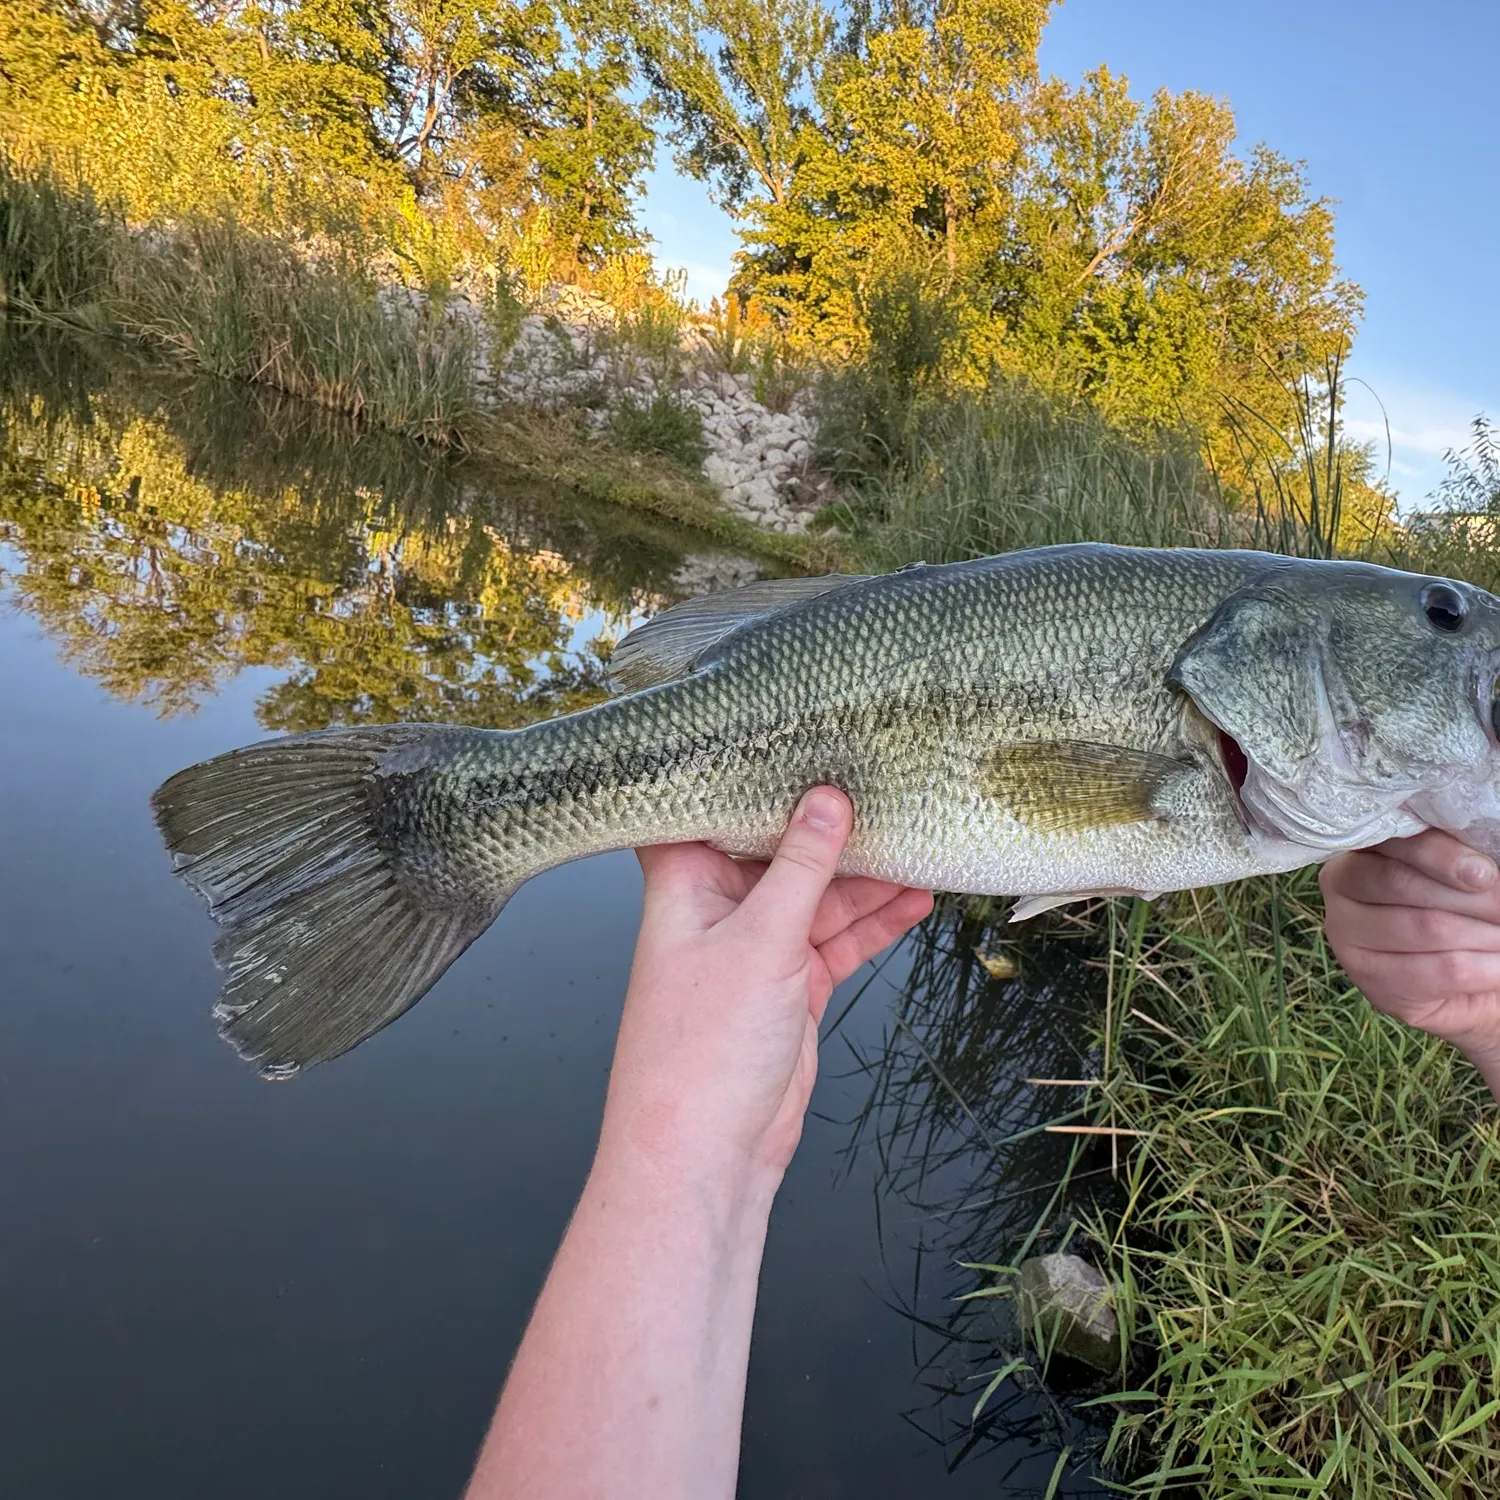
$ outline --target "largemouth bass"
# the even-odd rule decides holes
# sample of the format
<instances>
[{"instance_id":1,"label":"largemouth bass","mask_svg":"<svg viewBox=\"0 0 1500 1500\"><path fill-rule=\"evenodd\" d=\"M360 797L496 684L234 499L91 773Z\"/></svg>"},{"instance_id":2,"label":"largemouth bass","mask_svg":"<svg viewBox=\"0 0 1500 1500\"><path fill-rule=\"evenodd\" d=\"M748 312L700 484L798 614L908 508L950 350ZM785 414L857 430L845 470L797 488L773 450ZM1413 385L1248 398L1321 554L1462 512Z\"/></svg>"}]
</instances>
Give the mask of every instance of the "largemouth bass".
<instances>
[{"instance_id":1,"label":"largemouth bass","mask_svg":"<svg viewBox=\"0 0 1500 1500\"><path fill-rule=\"evenodd\" d=\"M579 713L508 732L414 724L337 730L271 740L182 771L155 794L156 815L179 872L223 927L215 952L228 977L215 1013L228 1040L272 1077L353 1048L415 1003L533 875L588 854L654 843L703 839L736 856L771 854L801 793L818 782L840 786L854 803L854 829L840 870L914 885L1022 897L1016 916L1097 894L1154 894L1287 870L1432 825L1461 830L1500 853L1495 687L1500 660L1500 600L1469 585L1346 562L1294 560L1251 552L1157 551L1078 544L890 574L768 581L676 605L625 637L610 664L623 695Z\"/></svg>"}]
</instances>

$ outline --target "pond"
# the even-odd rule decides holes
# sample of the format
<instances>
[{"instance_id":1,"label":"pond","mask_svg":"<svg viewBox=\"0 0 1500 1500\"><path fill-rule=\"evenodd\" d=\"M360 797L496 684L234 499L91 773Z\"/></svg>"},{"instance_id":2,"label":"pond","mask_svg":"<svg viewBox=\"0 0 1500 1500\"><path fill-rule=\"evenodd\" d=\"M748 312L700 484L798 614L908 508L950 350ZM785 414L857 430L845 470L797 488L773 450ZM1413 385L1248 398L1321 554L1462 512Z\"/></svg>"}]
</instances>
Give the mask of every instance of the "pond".
<instances>
[{"instance_id":1,"label":"pond","mask_svg":"<svg viewBox=\"0 0 1500 1500\"><path fill-rule=\"evenodd\" d=\"M533 882L415 1011L350 1055L286 1086L266 1085L215 1036L210 922L170 872L147 808L151 789L181 766L275 732L404 719L513 726L602 697L605 643L674 598L755 575L754 564L472 459L436 458L244 390L173 379L100 349L13 341L0 346L0 1321L0 1493L51 1500L124 1492L157 1500L457 1496L590 1158L639 907L639 872L628 853L563 867ZM1037 1215L1066 1159L1066 1138L1036 1132L1059 1103L1027 1077L1078 1078L1097 982L1085 948L1061 922L1011 943L1019 977L996 983L974 955L983 927L955 904L834 998L813 1117L771 1221L750 1375L741 1493L747 1500L1041 1495L1060 1451L1090 1431L1034 1383L1008 1383L972 1423L975 1398L1015 1340L1002 1303L954 1300L980 1283L960 1262L994 1260ZM1084 1467L1068 1467L1057 1495L1102 1495ZM578 1376L579 1439L603 1393Z\"/></svg>"}]
</instances>

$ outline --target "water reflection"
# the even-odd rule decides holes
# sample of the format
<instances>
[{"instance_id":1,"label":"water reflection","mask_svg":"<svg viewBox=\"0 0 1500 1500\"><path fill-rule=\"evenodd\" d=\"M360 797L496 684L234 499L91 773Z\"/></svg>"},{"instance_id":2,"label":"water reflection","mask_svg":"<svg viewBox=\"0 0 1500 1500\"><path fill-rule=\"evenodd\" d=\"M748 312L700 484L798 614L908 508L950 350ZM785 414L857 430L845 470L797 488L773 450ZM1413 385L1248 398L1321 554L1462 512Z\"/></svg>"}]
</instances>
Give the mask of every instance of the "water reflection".
<instances>
[{"instance_id":1,"label":"water reflection","mask_svg":"<svg viewBox=\"0 0 1500 1500\"><path fill-rule=\"evenodd\" d=\"M474 459L437 457L262 391L170 377L135 365L117 352L29 341L0 349L0 536L13 561L0 572L12 603L33 613L61 644L69 664L122 698L148 702L165 714L183 712L246 668L274 668L279 679L260 698L257 717L267 731L302 731L349 723L433 720L505 727L588 705L602 697L605 645L636 619L700 586L705 566L746 576L742 562L702 557L685 573L682 539L621 512L592 507Z\"/></svg>"},{"instance_id":2,"label":"water reflection","mask_svg":"<svg viewBox=\"0 0 1500 1500\"><path fill-rule=\"evenodd\" d=\"M468 458L435 457L253 390L170 378L109 351L32 342L0 348L0 593L38 622L77 672L172 721L146 725L33 661L0 772L34 796L8 820L4 853L32 874L12 902L6 981L28 1001L0 1015L0 1049L19 1060L5 1092L12 1154L0 1171L28 1241L1 1282L28 1389L1 1402L33 1493L92 1495L117 1468L117 1446L191 1408L198 1416L149 1449L159 1495L269 1492L265 1431L366 1494L429 1493L436 1473L458 1482L587 1162L638 906L633 864L600 862L553 872L391 1038L305 1091L264 1091L214 1041L204 1013L213 988L201 918L167 876L144 796L171 769L249 737L248 686L262 731L421 718L509 727L599 698L607 642L644 612L748 569L651 524ZM1060 918L1009 931L952 902L891 963L901 991L869 993L825 1046L824 1107L855 1118L837 1136L873 1188L885 1281L870 1254L870 1205L824 1190L831 1126L813 1121L769 1249L746 1451L746 1496L924 1494L938 1443L953 1496L1044 1493L1057 1451L1089 1436L1079 1416L1036 1384L1011 1383L973 1424L978 1379L1017 1346L1000 1304L956 1302L977 1280L955 1263L1007 1257L1050 1198L1072 1144L1038 1130L1077 1099L1025 1079L1083 1077L1100 979L1086 938ZM102 1412L86 1433L53 1434L50 1409ZM1000 948L1019 965L1014 981L994 982L974 952ZM864 1291L869 1283L907 1321L910 1363L896 1346L903 1328ZM1058 1496L1098 1495L1086 1471L1069 1471ZM226 1436L224 1409L252 1414Z\"/></svg>"},{"instance_id":3,"label":"water reflection","mask_svg":"<svg viewBox=\"0 0 1500 1500\"><path fill-rule=\"evenodd\" d=\"M947 897L910 944L912 964L878 1046L847 1046L855 1068L869 1079L865 1106L852 1125L847 1156L877 1155L876 1204L884 1240L915 1255L891 1253L908 1281L888 1287L888 1301L908 1319L922 1399L903 1416L943 1450L948 1469L981 1459L996 1464L1002 1494L1045 1486L1057 1453L1072 1450L1058 1496L1104 1495L1090 1460L1106 1439L1112 1414L1081 1409L1026 1372L1005 1382L975 1421L973 1411L989 1374L1025 1352L1009 1300L959 1300L988 1279L962 1268L967 1262L1016 1263L1027 1254L1052 1249L1086 1195L1110 1188L1109 1157L1078 1136L1048 1132L1045 1126L1079 1119L1085 1090L1065 1082L1093 1077L1098 1063L1089 1046L1103 999L1102 947L1095 925L1056 915L1011 928L1002 904Z\"/></svg>"}]
</instances>

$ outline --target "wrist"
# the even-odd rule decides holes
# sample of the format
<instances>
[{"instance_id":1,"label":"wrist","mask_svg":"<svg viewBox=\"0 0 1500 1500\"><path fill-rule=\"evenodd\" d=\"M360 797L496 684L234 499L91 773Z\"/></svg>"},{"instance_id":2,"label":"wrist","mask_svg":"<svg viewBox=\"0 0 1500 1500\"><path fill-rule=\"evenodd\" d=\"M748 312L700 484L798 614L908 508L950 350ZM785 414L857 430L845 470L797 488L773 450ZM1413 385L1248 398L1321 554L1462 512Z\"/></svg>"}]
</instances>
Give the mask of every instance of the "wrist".
<instances>
[{"instance_id":1,"label":"wrist","mask_svg":"<svg viewBox=\"0 0 1500 1500\"><path fill-rule=\"evenodd\" d=\"M689 1215L725 1233L762 1233L784 1170L758 1161L752 1154L681 1131L663 1128L661 1120L612 1120L607 1113L588 1186L613 1198L628 1198L635 1209Z\"/></svg>"}]
</instances>

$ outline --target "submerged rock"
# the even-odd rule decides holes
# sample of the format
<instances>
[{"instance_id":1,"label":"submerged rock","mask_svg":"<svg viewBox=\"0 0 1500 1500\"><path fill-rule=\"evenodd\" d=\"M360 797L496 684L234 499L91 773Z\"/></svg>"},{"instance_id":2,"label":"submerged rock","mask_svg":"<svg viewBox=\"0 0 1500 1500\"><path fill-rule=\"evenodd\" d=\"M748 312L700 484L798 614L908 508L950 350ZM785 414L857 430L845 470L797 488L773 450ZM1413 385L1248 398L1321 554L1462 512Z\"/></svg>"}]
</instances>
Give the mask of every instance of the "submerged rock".
<instances>
[{"instance_id":1,"label":"submerged rock","mask_svg":"<svg viewBox=\"0 0 1500 1500\"><path fill-rule=\"evenodd\" d=\"M1119 1328L1112 1287L1092 1265L1076 1255L1052 1254L1027 1259L1021 1266L1017 1298L1022 1323L1040 1352L1059 1352L1105 1373L1115 1370L1119 1360Z\"/></svg>"}]
</instances>

